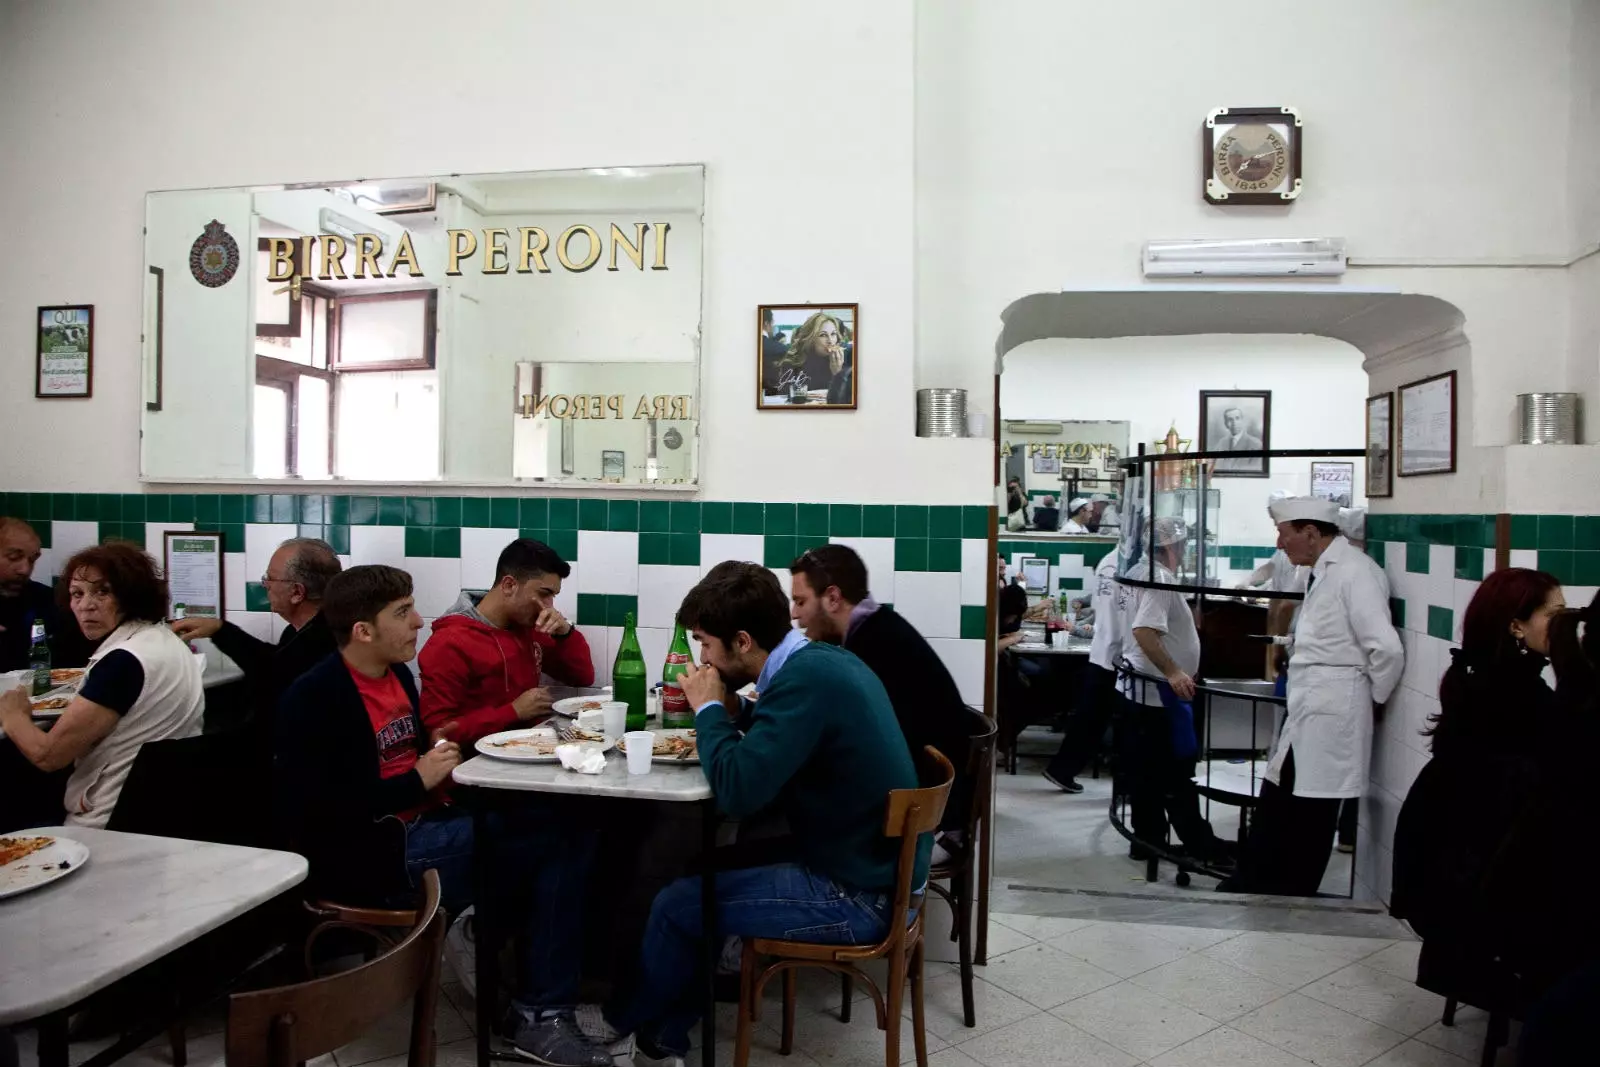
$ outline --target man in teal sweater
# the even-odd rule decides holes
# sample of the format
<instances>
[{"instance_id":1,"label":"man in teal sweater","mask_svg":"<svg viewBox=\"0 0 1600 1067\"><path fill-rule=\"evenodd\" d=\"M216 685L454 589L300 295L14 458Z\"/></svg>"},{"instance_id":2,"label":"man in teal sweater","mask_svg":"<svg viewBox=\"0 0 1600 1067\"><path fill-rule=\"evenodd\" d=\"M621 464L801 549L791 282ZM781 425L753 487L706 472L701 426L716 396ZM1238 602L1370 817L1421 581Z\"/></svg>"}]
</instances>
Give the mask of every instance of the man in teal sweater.
<instances>
[{"instance_id":1,"label":"man in teal sweater","mask_svg":"<svg viewBox=\"0 0 1600 1067\"><path fill-rule=\"evenodd\" d=\"M788 600L772 572L756 563L721 565L687 595L677 619L701 644L701 665L687 670L681 681L696 716L701 762L722 811L737 819L769 808L787 817L799 862L720 872L716 878L720 940L727 936L787 938L824 943L871 944L885 937L896 873L896 841L883 836L888 791L920 785L888 695L874 674L858 658L834 646L808 643L790 624ZM630 1003L609 1020L618 1033L637 1036L636 1066L681 1065L700 1003L697 976L703 932L699 878L684 878L665 888L654 901L641 952L639 986ZM912 885L918 891L926 881L932 838L922 835ZM753 681L759 699L750 702L730 695Z\"/></svg>"}]
</instances>

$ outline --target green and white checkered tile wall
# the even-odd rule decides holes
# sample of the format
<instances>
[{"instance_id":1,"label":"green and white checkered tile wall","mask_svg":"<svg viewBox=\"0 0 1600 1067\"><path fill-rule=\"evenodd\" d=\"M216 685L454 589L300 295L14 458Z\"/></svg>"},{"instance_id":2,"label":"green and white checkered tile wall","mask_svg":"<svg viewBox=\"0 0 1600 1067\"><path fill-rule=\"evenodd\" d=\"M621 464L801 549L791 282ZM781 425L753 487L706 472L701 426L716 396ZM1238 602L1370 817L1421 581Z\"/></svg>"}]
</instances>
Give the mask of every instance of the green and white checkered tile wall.
<instances>
[{"instance_id":1,"label":"green and white checkered tile wall","mask_svg":"<svg viewBox=\"0 0 1600 1067\"><path fill-rule=\"evenodd\" d=\"M446 611L464 588L483 588L491 582L495 560L506 543L519 535L549 542L574 568L557 603L589 638L599 678L608 680L626 612L636 612L645 659L654 674L664 662L676 610L688 590L713 565L731 559L764 562L788 589L790 562L807 548L832 542L848 544L863 555L874 595L911 620L942 656L970 704L983 704L985 603L994 568L986 547L992 512L986 507L578 499L533 497L308 495L302 494L151 494L64 494L8 493L0 495L0 513L25 518L38 530L46 550L37 576L51 576L76 549L111 538L134 541L159 556L164 530L212 529L224 533L227 616L253 633L272 640L281 628L258 581L274 548L290 536L313 536L327 539L347 564L385 563L404 568L414 576L419 608L429 621Z\"/></svg>"}]
</instances>

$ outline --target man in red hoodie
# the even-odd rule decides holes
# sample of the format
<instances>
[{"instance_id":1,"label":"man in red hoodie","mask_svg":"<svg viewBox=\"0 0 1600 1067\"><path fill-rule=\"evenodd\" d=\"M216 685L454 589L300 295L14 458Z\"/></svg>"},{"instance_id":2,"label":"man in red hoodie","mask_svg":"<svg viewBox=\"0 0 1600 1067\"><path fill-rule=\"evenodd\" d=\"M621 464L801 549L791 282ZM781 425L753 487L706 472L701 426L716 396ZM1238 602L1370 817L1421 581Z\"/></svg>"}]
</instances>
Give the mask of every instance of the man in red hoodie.
<instances>
[{"instance_id":1,"label":"man in red hoodie","mask_svg":"<svg viewBox=\"0 0 1600 1067\"><path fill-rule=\"evenodd\" d=\"M590 686L595 678L588 642L553 605L571 568L554 550L541 542L524 538L511 542L498 558L494 586L479 599L464 591L450 612L434 621L431 636L418 657L422 679L421 716L428 731L449 727L448 737L466 749L482 737L548 716L552 703L549 691L539 686L543 673L572 686Z\"/></svg>"}]
</instances>

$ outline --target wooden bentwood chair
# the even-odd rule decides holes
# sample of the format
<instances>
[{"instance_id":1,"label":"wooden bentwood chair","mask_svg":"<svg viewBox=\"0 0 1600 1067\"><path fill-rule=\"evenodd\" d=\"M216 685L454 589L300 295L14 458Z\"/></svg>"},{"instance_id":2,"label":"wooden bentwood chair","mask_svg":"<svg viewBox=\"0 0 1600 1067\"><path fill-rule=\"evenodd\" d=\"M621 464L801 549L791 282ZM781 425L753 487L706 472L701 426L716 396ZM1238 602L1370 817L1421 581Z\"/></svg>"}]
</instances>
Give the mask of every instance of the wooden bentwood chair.
<instances>
[{"instance_id":1,"label":"wooden bentwood chair","mask_svg":"<svg viewBox=\"0 0 1600 1067\"><path fill-rule=\"evenodd\" d=\"M911 991L913 1035L918 1066L927 1067L923 982L923 894L912 897L911 885L920 835L934 831L941 821L955 773L949 760L930 745L924 749L929 769L936 771L937 784L923 788L889 791L883 835L900 840L895 888L889 914L891 920L884 940L875 945L829 945L765 938L746 939L741 964L740 1006L736 1039L735 1067L748 1067L753 1029L767 981L778 973L783 975L783 1025L780 1051L787 1056L792 1051L796 1010L796 969L814 966L865 982L876 1008L878 1028L886 1032L886 1066L899 1067L901 1010L907 981ZM872 959L886 959L888 966L887 997L858 965Z\"/></svg>"},{"instance_id":2,"label":"wooden bentwood chair","mask_svg":"<svg viewBox=\"0 0 1600 1067\"><path fill-rule=\"evenodd\" d=\"M433 1067L435 1056L434 1022L439 994L441 955L448 920L441 907L438 874L430 869L423 876L423 901L411 931L389 951L353 969L303 983L238 994L229 999L225 1059L226 1067L292 1067L333 1051L368 1032L393 1009L409 999L414 1004L408 1060L409 1067Z\"/></svg>"}]
</instances>

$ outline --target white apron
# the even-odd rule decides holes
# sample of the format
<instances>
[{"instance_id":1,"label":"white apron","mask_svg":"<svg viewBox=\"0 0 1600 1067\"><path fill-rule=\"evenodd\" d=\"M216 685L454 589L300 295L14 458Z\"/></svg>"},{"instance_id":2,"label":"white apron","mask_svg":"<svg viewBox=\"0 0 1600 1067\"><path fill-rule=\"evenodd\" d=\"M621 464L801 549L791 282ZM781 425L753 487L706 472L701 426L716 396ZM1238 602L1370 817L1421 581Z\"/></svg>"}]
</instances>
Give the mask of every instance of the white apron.
<instances>
[{"instance_id":1,"label":"white apron","mask_svg":"<svg viewBox=\"0 0 1600 1067\"><path fill-rule=\"evenodd\" d=\"M1371 682L1364 669L1352 666L1299 665L1291 658L1289 668L1287 716L1277 737L1265 778L1278 785L1286 754L1293 748L1295 770L1294 795L1311 798L1356 798L1365 794L1374 720Z\"/></svg>"}]
</instances>

